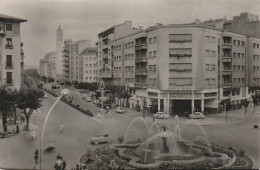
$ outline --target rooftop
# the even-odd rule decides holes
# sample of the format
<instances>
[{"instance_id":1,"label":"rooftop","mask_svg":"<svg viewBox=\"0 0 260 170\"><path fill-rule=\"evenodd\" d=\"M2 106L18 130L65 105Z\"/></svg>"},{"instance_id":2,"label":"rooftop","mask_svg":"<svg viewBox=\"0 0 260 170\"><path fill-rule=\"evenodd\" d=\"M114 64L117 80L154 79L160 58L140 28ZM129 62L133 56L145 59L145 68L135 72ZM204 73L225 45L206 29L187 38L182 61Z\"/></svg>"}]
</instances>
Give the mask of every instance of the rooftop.
<instances>
[{"instance_id":1,"label":"rooftop","mask_svg":"<svg viewBox=\"0 0 260 170\"><path fill-rule=\"evenodd\" d=\"M22 22L26 22L27 20L19 18L6 15L2 14L0 14L0 20L9 21Z\"/></svg>"}]
</instances>

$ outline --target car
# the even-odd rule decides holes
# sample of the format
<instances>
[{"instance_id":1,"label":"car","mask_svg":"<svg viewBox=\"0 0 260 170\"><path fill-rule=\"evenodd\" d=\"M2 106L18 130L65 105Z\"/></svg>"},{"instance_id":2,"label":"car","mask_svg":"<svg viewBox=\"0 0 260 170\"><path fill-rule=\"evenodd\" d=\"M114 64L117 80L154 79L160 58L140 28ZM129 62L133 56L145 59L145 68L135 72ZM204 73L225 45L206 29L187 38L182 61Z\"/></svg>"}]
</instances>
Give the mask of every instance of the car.
<instances>
[{"instance_id":1,"label":"car","mask_svg":"<svg viewBox=\"0 0 260 170\"><path fill-rule=\"evenodd\" d=\"M163 112L158 112L153 115L154 118L163 119L168 119L170 117L169 114L167 114Z\"/></svg>"},{"instance_id":2,"label":"car","mask_svg":"<svg viewBox=\"0 0 260 170\"><path fill-rule=\"evenodd\" d=\"M121 107L117 107L115 110L116 113L124 113L123 109Z\"/></svg>"},{"instance_id":3,"label":"car","mask_svg":"<svg viewBox=\"0 0 260 170\"><path fill-rule=\"evenodd\" d=\"M85 100L88 102L91 102L93 100L89 97L88 96Z\"/></svg>"},{"instance_id":4,"label":"car","mask_svg":"<svg viewBox=\"0 0 260 170\"><path fill-rule=\"evenodd\" d=\"M99 100L94 100L93 103L94 104L96 105L99 104Z\"/></svg>"},{"instance_id":5,"label":"car","mask_svg":"<svg viewBox=\"0 0 260 170\"><path fill-rule=\"evenodd\" d=\"M195 112L192 114L190 114L188 118L191 119L205 119L205 115L203 113L199 112Z\"/></svg>"},{"instance_id":6,"label":"car","mask_svg":"<svg viewBox=\"0 0 260 170\"><path fill-rule=\"evenodd\" d=\"M102 135L98 135L91 138L91 143L95 144L96 145L102 143L111 143L112 141L112 140L108 134L100 134Z\"/></svg>"}]
</instances>

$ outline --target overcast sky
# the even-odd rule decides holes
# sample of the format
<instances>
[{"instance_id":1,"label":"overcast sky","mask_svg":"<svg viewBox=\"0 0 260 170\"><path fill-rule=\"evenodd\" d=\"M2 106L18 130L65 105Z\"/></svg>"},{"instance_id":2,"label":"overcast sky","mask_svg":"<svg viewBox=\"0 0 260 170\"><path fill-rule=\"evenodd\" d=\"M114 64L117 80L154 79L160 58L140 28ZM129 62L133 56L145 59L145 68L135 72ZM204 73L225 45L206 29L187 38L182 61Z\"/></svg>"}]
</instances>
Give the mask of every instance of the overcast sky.
<instances>
[{"instance_id":1,"label":"overcast sky","mask_svg":"<svg viewBox=\"0 0 260 170\"><path fill-rule=\"evenodd\" d=\"M215 19L227 17L227 19L232 19L232 17L238 15L242 12L247 12L260 15L260 0L0 0L0 13L28 20L21 25L21 38L24 43L25 57L25 64L39 67L39 61L47 52L55 51L56 31L60 23L64 33L64 39L70 38L74 41L82 39L90 39L94 44L97 40L97 34L102 31L112 26L128 21L132 21L134 26L142 26L146 27L154 25L156 23L168 24L177 23L186 23L194 21L198 18L202 20Z\"/></svg>"}]
</instances>

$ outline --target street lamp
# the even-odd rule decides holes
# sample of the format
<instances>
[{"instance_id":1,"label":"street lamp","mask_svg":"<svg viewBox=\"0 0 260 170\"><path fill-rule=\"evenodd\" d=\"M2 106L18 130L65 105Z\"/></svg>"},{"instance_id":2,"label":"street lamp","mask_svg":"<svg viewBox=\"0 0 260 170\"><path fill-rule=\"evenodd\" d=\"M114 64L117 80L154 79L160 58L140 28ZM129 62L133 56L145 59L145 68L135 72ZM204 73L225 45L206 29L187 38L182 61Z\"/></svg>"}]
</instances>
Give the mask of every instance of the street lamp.
<instances>
[{"instance_id":1,"label":"street lamp","mask_svg":"<svg viewBox=\"0 0 260 170\"><path fill-rule=\"evenodd\" d=\"M103 98L105 85L103 81L103 79L100 84L100 87L102 96L101 100L102 98L102 103L101 112L102 117L103 115Z\"/></svg>"},{"instance_id":2,"label":"street lamp","mask_svg":"<svg viewBox=\"0 0 260 170\"><path fill-rule=\"evenodd\" d=\"M224 106L226 114L226 122L227 120L227 112L226 103L224 103Z\"/></svg>"},{"instance_id":3,"label":"street lamp","mask_svg":"<svg viewBox=\"0 0 260 170\"><path fill-rule=\"evenodd\" d=\"M41 162L42 158L41 154L42 156L41 151L42 143L45 129L48 118L51 112L60 99L64 96L69 94L70 93L69 89L62 89L60 93L61 94L57 99L48 112L46 117L44 123L43 127L42 132L40 143L40 170L41 168Z\"/></svg>"}]
</instances>

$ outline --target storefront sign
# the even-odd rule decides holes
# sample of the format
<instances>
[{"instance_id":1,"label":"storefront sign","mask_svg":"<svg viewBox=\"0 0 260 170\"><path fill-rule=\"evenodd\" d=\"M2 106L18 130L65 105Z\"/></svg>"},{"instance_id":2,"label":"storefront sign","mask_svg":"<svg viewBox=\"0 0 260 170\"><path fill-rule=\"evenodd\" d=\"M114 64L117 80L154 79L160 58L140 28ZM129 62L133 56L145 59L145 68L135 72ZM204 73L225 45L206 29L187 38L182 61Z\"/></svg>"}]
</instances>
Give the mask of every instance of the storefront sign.
<instances>
[{"instance_id":1,"label":"storefront sign","mask_svg":"<svg viewBox=\"0 0 260 170\"><path fill-rule=\"evenodd\" d=\"M194 86L170 86L169 85L168 90L194 90Z\"/></svg>"},{"instance_id":2,"label":"storefront sign","mask_svg":"<svg viewBox=\"0 0 260 170\"><path fill-rule=\"evenodd\" d=\"M170 98L179 99L190 99L191 97L191 93L170 93Z\"/></svg>"}]
</instances>

